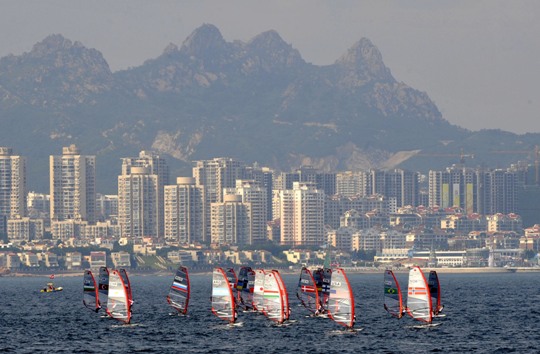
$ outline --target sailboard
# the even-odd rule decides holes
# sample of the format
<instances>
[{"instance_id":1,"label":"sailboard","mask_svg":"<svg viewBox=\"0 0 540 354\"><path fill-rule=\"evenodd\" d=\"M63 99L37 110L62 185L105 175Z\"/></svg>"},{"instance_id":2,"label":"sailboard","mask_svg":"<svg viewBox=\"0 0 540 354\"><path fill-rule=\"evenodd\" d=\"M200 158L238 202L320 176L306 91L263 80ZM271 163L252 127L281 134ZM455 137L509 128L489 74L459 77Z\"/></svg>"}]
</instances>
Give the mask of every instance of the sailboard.
<instances>
[{"instance_id":1,"label":"sailboard","mask_svg":"<svg viewBox=\"0 0 540 354\"><path fill-rule=\"evenodd\" d=\"M124 269L119 269L119 273L122 278L123 281L125 286L128 293L129 300L131 301L131 305L133 302L132 289L128 275L126 270Z\"/></svg>"},{"instance_id":2,"label":"sailboard","mask_svg":"<svg viewBox=\"0 0 540 354\"><path fill-rule=\"evenodd\" d=\"M93 311L98 312L100 308L99 301L98 287L96 283L95 279L91 271L92 270L85 270L83 277L83 302L84 306Z\"/></svg>"},{"instance_id":3,"label":"sailboard","mask_svg":"<svg viewBox=\"0 0 540 354\"><path fill-rule=\"evenodd\" d=\"M429 291L431 296L432 310L433 316L439 316L443 308L441 301L441 296L440 285L437 272L435 271L430 271L428 279L428 283Z\"/></svg>"},{"instance_id":4,"label":"sailboard","mask_svg":"<svg viewBox=\"0 0 540 354\"><path fill-rule=\"evenodd\" d=\"M432 322L432 312L431 297L427 281L420 267L415 266L410 269L409 276L407 306L407 313L414 319L429 324Z\"/></svg>"},{"instance_id":5,"label":"sailboard","mask_svg":"<svg viewBox=\"0 0 540 354\"><path fill-rule=\"evenodd\" d=\"M330 294L328 301L328 316L335 322L351 330L355 324L355 309L354 296L348 279L343 268L336 268L332 275Z\"/></svg>"},{"instance_id":6,"label":"sailboard","mask_svg":"<svg viewBox=\"0 0 540 354\"><path fill-rule=\"evenodd\" d=\"M282 324L285 320L284 316L283 303L283 299L281 295L279 285L274 272L270 271L271 272L266 272L264 282L264 315L270 319L278 324Z\"/></svg>"},{"instance_id":7,"label":"sailboard","mask_svg":"<svg viewBox=\"0 0 540 354\"><path fill-rule=\"evenodd\" d=\"M237 298L237 288L238 278L234 269L235 268L228 268L224 271L226 272L227 280L228 280L231 287L232 292L234 297Z\"/></svg>"},{"instance_id":8,"label":"sailboard","mask_svg":"<svg viewBox=\"0 0 540 354\"><path fill-rule=\"evenodd\" d=\"M264 300L265 278L265 271L262 269L257 269L255 272L254 284L253 299L253 307L256 311L260 312L264 312Z\"/></svg>"},{"instance_id":9,"label":"sailboard","mask_svg":"<svg viewBox=\"0 0 540 354\"><path fill-rule=\"evenodd\" d=\"M238 280L236 288L237 292L238 305L246 311L250 311L253 307L253 297L254 285L255 273L250 267L244 266L240 270L238 276Z\"/></svg>"},{"instance_id":10,"label":"sailboard","mask_svg":"<svg viewBox=\"0 0 540 354\"><path fill-rule=\"evenodd\" d=\"M100 307L106 309L108 301L109 278L109 270L105 267L100 267L99 269L98 280L98 292L99 298L98 296Z\"/></svg>"},{"instance_id":11,"label":"sailboard","mask_svg":"<svg viewBox=\"0 0 540 354\"><path fill-rule=\"evenodd\" d=\"M235 300L233 296L232 289L226 275L225 271L221 268L218 267L213 270L211 303L212 303L212 311L217 317L227 321L231 324L235 324L237 316L235 306Z\"/></svg>"},{"instance_id":12,"label":"sailboard","mask_svg":"<svg viewBox=\"0 0 540 354\"><path fill-rule=\"evenodd\" d=\"M188 305L190 297L190 283L188 271L187 267L180 265L177 270L167 296L167 300L171 307L178 311L179 314L186 315L187 313Z\"/></svg>"},{"instance_id":13,"label":"sailboard","mask_svg":"<svg viewBox=\"0 0 540 354\"><path fill-rule=\"evenodd\" d=\"M402 298L402 293L398 282L392 270L386 270L384 274L384 306L385 310L393 316L399 319L403 317L404 312L404 308Z\"/></svg>"},{"instance_id":14,"label":"sailboard","mask_svg":"<svg viewBox=\"0 0 540 354\"><path fill-rule=\"evenodd\" d=\"M320 307L319 311L323 313L327 313L327 306L330 293L332 273L332 269L326 266L326 260L325 263L325 267L319 272L322 278L322 282L319 300L320 302Z\"/></svg>"},{"instance_id":15,"label":"sailboard","mask_svg":"<svg viewBox=\"0 0 540 354\"><path fill-rule=\"evenodd\" d=\"M282 305L283 303L282 309L284 321L285 321L289 320L291 311L289 299L287 290L281 275L278 270L271 270L274 275L278 284L279 289L281 298L282 298Z\"/></svg>"},{"instance_id":16,"label":"sailboard","mask_svg":"<svg viewBox=\"0 0 540 354\"><path fill-rule=\"evenodd\" d=\"M300 276L297 289L297 297L305 308L306 308L313 314L318 314L319 304L320 304L319 297L315 281L311 272L308 268L304 267L301 270Z\"/></svg>"},{"instance_id":17,"label":"sailboard","mask_svg":"<svg viewBox=\"0 0 540 354\"><path fill-rule=\"evenodd\" d=\"M113 270L109 276L109 287L107 309L107 314L111 317L124 323L129 325L131 318L131 301L130 301L128 289L125 285L120 272L117 270Z\"/></svg>"}]
</instances>

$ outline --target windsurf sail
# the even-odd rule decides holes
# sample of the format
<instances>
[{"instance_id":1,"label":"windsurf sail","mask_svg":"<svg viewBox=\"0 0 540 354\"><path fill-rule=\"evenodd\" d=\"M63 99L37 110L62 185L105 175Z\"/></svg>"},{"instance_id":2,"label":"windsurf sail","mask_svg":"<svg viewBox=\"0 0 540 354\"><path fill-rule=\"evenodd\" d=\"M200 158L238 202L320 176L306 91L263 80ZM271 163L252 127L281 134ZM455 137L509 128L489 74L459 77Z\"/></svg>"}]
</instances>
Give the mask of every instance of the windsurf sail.
<instances>
[{"instance_id":1,"label":"windsurf sail","mask_svg":"<svg viewBox=\"0 0 540 354\"><path fill-rule=\"evenodd\" d=\"M167 299L168 303L181 314L186 315L190 296L190 284L188 272L187 268L181 265L180 265L177 270L168 294Z\"/></svg>"},{"instance_id":2,"label":"windsurf sail","mask_svg":"<svg viewBox=\"0 0 540 354\"><path fill-rule=\"evenodd\" d=\"M275 322L279 324L283 323L285 319L284 316L284 312L283 308L284 306L278 282L276 278L276 274L272 271L266 272L264 280L264 314L270 319Z\"/></svg>"},{"instance_id":3,"label":"windsurf sail","mask_svg":"<svg viewBox=\"0 0 540 354\"><path fill-rule=\"evenodd\" d=\"M125 269L119 269L119 273L122 278L124 285L125 286L128 293L129 300L133 303L132 289L128 275Z\"/></svg>"},{"instance_id":4,"label":"windsurf sail","mask_svg":"<svg viewBox=\"0 0 540 354\"><path fill-rule=\"evenodd\" d=\"M213 272L212 289L212 294L211 298L212 306L212 312L218 317L231 323L235 323L236 319L235 300L233 296L231 287L226 274L222 268L215 268Z\"/></svg>"},{"instance_id":5,"label":"windsurf sail","mask_svg":"<svg viewBox=\"0 0 540 354\"><path fill-rule=\"evenodd\" d=\"M228 280L231 287L232 292L234 297L237 298L237 288L238 278L234 269L235 268L227 268L226 271L227 280Z\"/></svg>"},{"instance_id":6,"label":"windsurf sail","mask_svg":"<svg viewBox=\"0 0 540 354\"><path fill-rule=\"evenodd\" d=\"M432 313L431 298L427 281L420 267L414 266L416 267L411 268L409 274L407 306L407 313L414 319L428 323L432 323Z\"/></svg>"},{"instance_id":7,"label":"windsurf sail","mask_svg":"<svg viewBox=\"0 0 540 354\"><path fill-rule=\"evenodd\" d=\"M83 303L87 308L97 312L100 308L99 302L98 287L95 280L94 276L90 270L85 270L83 278Z\"/></svg>"},{"instance_id":8,"label":"windsurf sail","mask_svg":"<svg viewBox=\"0 0 540 354\"><path fill-rule=\"evenodd\" d=\"M440 285L437 272L435 271L430 271L428 279L428 283L429 291L431 296L432 308L433 315L438 315L442 311L443 307L441 304L441 296Z\"/></svg>"},{"instance_id":9,"label":"windsurf sail","mask_svg":"<svg viewBox=\"0 0 540 354\"><path fill-rule=\"evenodd\" d=\"M322 278L322 282L319 301L320 301L320 311L325 312L327 311L327 305L330 292L332 273L332 269L330 268L325 268L327 267L323 268L320 274Z\"/></svg>"},{"instance_id":10,"label":"windsurf sail","mask_svg":"<svg viewBox=\"0 0 540 354\"><path fill-rule=\"evenodd\" d=\"M98 283L99 305L106 310L108 301L109 278L109 270L105 267L100 267L99 270Z\"/></svg>"},{"instance_id":11,"label":"windsurf sail","mask_svg":"<svg viewBox=\"0 0 540 354\"><path fill-rule=\"evenodd\" d=\"M282 299L283 306L282 307L283 316L284 320L288 320L290 316L290 312L291 312L289 299L287 290L281 275L278 270L272 270L272 273L274 273L276 279L279 287L280 295Z\"/></svg>"},{"instance_id":12,"label":"windsurf sail","mask_svg":"<svg viewBox=\"0 0 540 354\"><path fill-rule=\"evenodd\" d=\"M249 310L253 308L253 296L254 286L255 272L249 267L241 267L238 275L237 290L237 294L238 304L245 310Z\"/></svg>"},{"instance_id":13,"label":"windsurf sail","mask_svg":"<svg viewBox=\"0 0 540 354\"><path fill-rule=\"evenodd\" d=\"M348 328L352 328L355 323L355 309L354 296L348 279L343 268L336 268L332 275L330 294L328 302L328 314L331 319L337 323Z\"/></svg>"},{"instance_id":14,"label":"windsurf sail","mask_svg":"<svg viewBox=\"0 0 540 354\"><path fill-rule=\"evenodd\" d=\"M264 310L264 300L265 278L265 271L261 269L257 269L255 272L254 284L253 299L253 307L256 311L263 312Z\"/></svg>"},{"instance_id":15,"label":"windsurf sail","mask_svg":"<svg viewBox=\"0 0 540 354\"><path fill-rule=\"evenodd\" d=\"M125 285L119 270L114 270L110 273L109 280L109 288L107 308L107 314L111 317L127 324L130 324L131 314L131 302L129 298L128 290Z\"/></svg>"},{"instance_id":16,"label":"windsurf sail","mask_svg":"<svg viewBox=\"0 0 540 354\"><path fill-rule=\"evenodd\" d=\"M398 282L392 270L386 270L384 276L384 306L385 310L393 316L398 318L402 318L404 312L401 289Z\"/></svg>"},{"instance_id":17,"label":"windsurf sail","mask_svg":"<svg viewBox=\"0 0 540 354\"><path fill-rule=\"evenodd\" d=\"M318 314L319 306L320 302L319 297L314 278L310 270L305 267L304 266L301 270L300 276L297 289L297 297L300 301L304 307L314 314Z\"/></svg>"}]
</instances>

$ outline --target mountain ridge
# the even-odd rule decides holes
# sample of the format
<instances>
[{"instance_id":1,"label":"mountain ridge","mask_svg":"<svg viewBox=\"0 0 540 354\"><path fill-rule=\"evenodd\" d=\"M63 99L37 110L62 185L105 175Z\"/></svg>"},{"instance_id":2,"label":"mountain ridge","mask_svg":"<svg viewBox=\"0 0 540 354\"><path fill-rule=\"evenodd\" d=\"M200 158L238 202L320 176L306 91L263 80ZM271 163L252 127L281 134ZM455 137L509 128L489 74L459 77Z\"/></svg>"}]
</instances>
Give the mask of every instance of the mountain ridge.
<instances>
[{"instance_id":1,"label":"mountain ridge","mask_svg":"<svg viewBox=\"0 0 540 354\"><path fill-rule=\"evenodd\" d=\"M98 155L98 177L107 192L114 192L116 177L120 172L120 157L136 156L138 151L152 149L168 158L173 174L190 174L191 161L224 155L284 170L310 164L323 170L381 168L425 168L432 162L434 168L441 168L443 161L416 157L403 151L424 150L451 152L476 147L471 137L489 135L507 150L528 148L538 140L538 134L520 136L493 132L475 133L451 124L445 119L427 94L396 80L384 63L382 54L368 38L361 38L331 65L317 66L306 62L298 51L274 30L265 31L246 41L225 41L218 28L205 23L191 33L180 46L171 43L157 56L136 67L113 72L100 52L57 34L49 36L34 46L30 52L0 58L0 121L11 128L0 132L1 144L11 146L22 155L47 160L43 154L58 155L63 145L78 144L84 154ZM32 175L44 175L47 161L36 164L31 170ZM489 164L488 147L482 146L486 153L482 161ZM38 188L47 188L45 183L30 182Z\"/></svg>"}]
</instances>

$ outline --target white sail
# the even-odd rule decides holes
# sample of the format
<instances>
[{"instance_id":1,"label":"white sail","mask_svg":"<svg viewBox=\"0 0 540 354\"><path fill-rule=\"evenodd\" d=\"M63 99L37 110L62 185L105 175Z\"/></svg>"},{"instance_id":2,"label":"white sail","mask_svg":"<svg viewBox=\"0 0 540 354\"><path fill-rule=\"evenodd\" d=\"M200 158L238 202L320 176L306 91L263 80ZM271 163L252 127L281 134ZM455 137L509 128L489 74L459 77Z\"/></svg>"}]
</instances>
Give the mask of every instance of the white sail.
<instances>
[{"instance_id":1,"label":"white sail","mask_svg":"<svg viewBox=\"0 0 540 354\"><path fill-rule=\"evenodd\" d=\"M111 317L125 323L129 323L131 318L131 314L129 294L120 274L117 270L113 270L110 274L109 279L109 285L107 309L107 314Z\"/></svg>"},{"instance_id":2,"label":"white sail","mask_svg":"<svg viewBox=\"0 0 540 354\"><path fill-rule=\"evenodd\" d=\"M274 272L269 272L265 274L264 283L264 314L270 319L278 323L282 323L284 321L283 310L283 303L281 295L280 290L276 276Z\"/></svg>"},{"instance_id":3,"label":"white sail","mask_svg":"<svg viewBox=\"0 0 540 354\"><path fill-rule=\"evenodd\" d=\"M328 301L328 307L329 317L335 322L348 328L352 328L355 323L355 309L354 296L348 279L343 269L338 268L332 273L332 277L330 285L330 293Z\"/></svg>"},{"instance_id":4,"label":"white sail","mask_svg":"<svg viewBox=\"0 0 540 354\"><path fill-rule=\"evenodd\" d=\"M288 294L286 287L281 276L281 275L278 270L274 270L271 272L273 272L277 280L283 305L282 308L283 316L284 320L288 320L290 316L290 306Z\"/></svg>"},{"instance_id":5,"label":"white sail","mask_svg":"<svg viewBox=\"0 0 540 354\"><path fill-rule=\"evenodd\" d=\"M263 302L264 300L265 278L265 271L261 269L257 269L255 272L254 288L253 295L253 306L255 310L261 312L264 310L264 306Z\"/></svg>"},{"instance_id":6,"label":"white sail","mask_svg":"<svg viewBox=\"0 0 540 354\"><path fill-rule=\"evenodd\" d=\"M409 273L408 293L407 304L407 313L413 318L420 321L431 323L432 321L431 298L427 281L420 267L412 267Z\"/></svg>"},{"instance_id":7,"label":"white sail","mask_svg":"<svg viewBox=\"0 0 540 354\"><path fill-rule=\"evenodd\" d=\"M231 323L235 323L236 319L235 300L233 296L231 287L225 272L222 268L215 268L213 272L212 285L212 312L218 317Z\"/></svg>"}]
</instances>

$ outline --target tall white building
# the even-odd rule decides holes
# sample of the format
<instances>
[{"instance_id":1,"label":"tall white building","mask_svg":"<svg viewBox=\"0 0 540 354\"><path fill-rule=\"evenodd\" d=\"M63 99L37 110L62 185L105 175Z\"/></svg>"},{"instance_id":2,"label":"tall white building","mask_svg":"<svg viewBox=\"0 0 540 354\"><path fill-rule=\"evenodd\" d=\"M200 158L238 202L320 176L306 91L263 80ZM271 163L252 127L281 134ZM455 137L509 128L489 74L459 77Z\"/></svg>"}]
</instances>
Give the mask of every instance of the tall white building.
<instances>
[{"instance_id":1,"label":"tall white building","mask_svg":"<svg viewBox=\"0 0 540 354\"><path fill-rule=\"evenodd\" d=\"M158 219L159 212L158 197L158 188L159 184L157 175L150 173L149 167L131 167L130 174L118 176L118 223L121 228L122 237L126 237L131 239L145 237L157 237L159 224Z\"/></svg>"},{"instance_id":2,"label":"tall white building","mask_svg":"<svg viewBox=\"0 0 540 354\"><path fill-rule=\"evenodd\" d=\"M251 206L250 203L243 203L241 195L224 195L224 202L211 203L211 242L217 244L240 245L249 244L249 240L251 228L250 211Z\"/></svg>"},{"instance_id":3,"label":"tall white building","mask_svg":"<svg viewBox=\"0 0 540 354\"><path fill-rule=\"evenodd\" d=\"M311 245L318 246L323 245L326 241L326 237L324 227L324 207L325 195L324 191L316 189L313 183L293 182L293 190L281 190L278 195L280 205L279 210L280 214L281 242L282 245L299 246Z\"/></svg>"},{"instance_id":4,"label":"tall white building","mask_svg":"<svg viewBox=\"0 0 540 354\"><path fill-rule=\"evenodd\" d=\"M235 193L241 196L243 203L250 203L251 206L250 211L251 227L249 239L246 243L251 244L257 244L266 241L267 237L268 207L267 209L268 203L267 189L259 183L252 180L236 180L236 186Z\"/></svg>"},{"instance_id":5,"label":"tall white building","mask_svg":"<svg viewBox=\"0 0 540 354\"><path fill-rule=\"evenodd\" d=\"M74 219L87 221L91 223L95 222L95 216L96 196L95 175L96 161L95 156L89 156L81 155L79 150L74 144L68 147L64 147L61 156L50 156L50 212L51 222Z\"/></svg>"},{"instance_id":6,"label":"tall white building","mask_svg":"<svg viewBox=\"0 0 540 354\"><path fill-rule=\"evenodd\" d=\"M223 192L225 188L235 188L237 179L242 179L245 174L245 166L243 162L229 158L215 158L211 160L194 161L193 174L197 185L203 187L204 195L204 220L203 229L205 242L211 241L211 203L223 202Z\"/></svg>"},{"instance_id":7,"label":"tall white building","mask_svg":"<svg viewBox=\"0 0 540 354\"><path fill-rule=\"evenodd\" d=\"M197 186L194 178L186 177L177 177L177 185L169 185L164 187L164 229L165 239L170 242L176 242L182 244L188 244L194 242L203 242L203 190L202 186Z\"/></svg>"},{"instance_id":8,"label":"tall white building","mask_svg":"<svg viewBox=\"0 0 540 354\"><path fill-rule=\"evenodd\" d=\"M24 157L13 155L12 149L8 147L0 147L0 234L5 234L7 231L7 219L19 216L25 216L26 210L26 161Z\"/></svg>"},{"instance_id":9,"label":"tall white building","mask_svg":"<svg viewBox=\"0 0 540 354\"><path fill-rule=\"evenodd\" d=\"M163 203L164 199L164 186L169 185L169 167L165 159L153 152L149 151L141 151L138 157L134 157L122 158L122 175L130 175L133 167L144 167L149 169L149 174L158 175L158 216L157 214L158 222L158 235L163 237L164 219Z\"/></svg>"}]
</instances>

